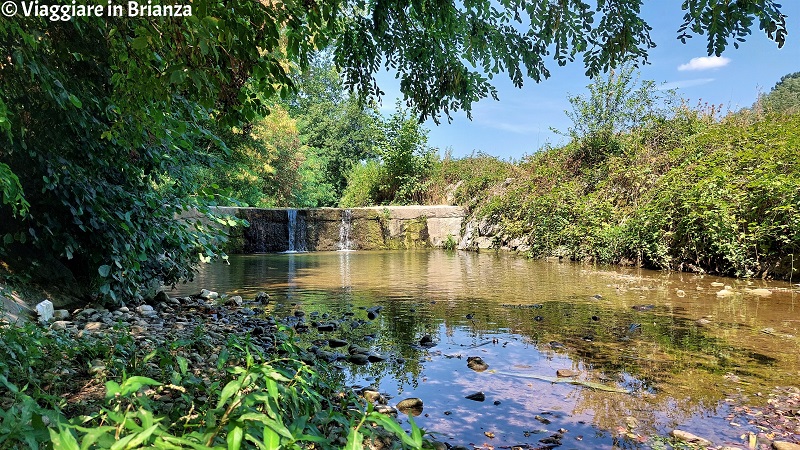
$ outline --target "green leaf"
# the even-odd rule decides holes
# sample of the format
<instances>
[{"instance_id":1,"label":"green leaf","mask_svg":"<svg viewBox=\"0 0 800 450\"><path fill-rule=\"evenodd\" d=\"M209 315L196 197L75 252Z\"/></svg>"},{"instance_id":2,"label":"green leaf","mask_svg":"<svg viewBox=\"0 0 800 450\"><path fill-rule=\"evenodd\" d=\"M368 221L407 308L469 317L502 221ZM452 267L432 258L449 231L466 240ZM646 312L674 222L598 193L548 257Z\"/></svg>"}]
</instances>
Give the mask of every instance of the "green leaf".
<instances>
[{"instance_id":1,"label":"green leaf","mask_svg":"<svg viewBox=\"0 0 800 450\"><path fill-rule=\"evenodd\" d=\"M108 277L109 274L111 269L110 265L101 265L98 269L98 273L99 273L101 277Z\"/></svg>"},{"instance_id":2,"label":"green leaf","mask_svg":"<svg viewBox=\"0 0 800 450\"><path fill-rule=\"evenodd\" d=\"M159 424L155 424L141 432L136 434L134 438L124 447L125 450L138 448L143 445L158 428Z\"/></svg>"},{"instance_id":3,"label":"green leaf","mask_svg":"<svg viewBox=\"0 0 800 450\"><path fill-rule=\"evenodd\" d=\"M363 450L363 435L354 427L353 429L352 427L348 436L347 443L345 447L346 450Z\"/></svg>"},{"instance_id":4,"label":"green leaf","mask_svg":"<svg viewBox=\"0 0 800 450\"><path fill-rule=\"evenodd\" d=\"M121 390L120 385L116 382L112 380L110 380L106 382L106 398L112 398L116 396L117 394L121 392Z\"/></svg>"},{"instance_id":5,"label":"green leaf","mask_svg":"<svg viewBox=\"0 0 800 450\"><path fill-rule=\"evenodd\" d=\"M181 375L186 375L186 374L188 370L188 362L187 358L181 356L177 356L177 360L179 368Z\"/></svg>"},{"instance_id":6,"label":"green leaf","mask_svg":"<svg viewBox=\"0 0 800 450\"><path fill-rule=\"evenodd\" d=\"M73 105L77 108L82 108L82 102L74 94L70 94L69 97L69 99Z\"/></svg>"},{"instance_id":7,"label":"green leaf","mask_svg":"<svg viewBox=\"0 0 800 450\"><path fill-rule=\"evenodd\" d=\"M132 393L136 392L143 386L158 386L162 384L157 381L147 377L141 376L134 376L124 381L121 386L121 390L120 394L123 396L126 396Z\"/></svg>"},{"instance_id":8,"label":"green leaf","mask_svg":"<svg viewBox=\"0 0 800 450\"><path fill-rule=\"evenodd\" d=\"M72 434L69 428L59 425L59 430L49 429L50 439L54 450L81 450L76 439Z\"/></svg>"},{"instance_id":9,"label":"green leaf","mask_svg":"<svg viewBox=\"0 0 800 450\"><path fill-rule=\"evenodd\" d=\"M146 36L140 36L132 40L131 46L135 49L140 50L146 48L148 45L148 41Z\"/></svg>"},{"instance_id":10,"label":"green leaf","mask_svg":"<svg viewBox=\"0 0 800 450\"><path fill-rule=\"evenodd\" d=\"M230 430L228 434L227 439L228 450L239 450L241 446L243 435L243 429L239 426L234 426L232 430Z\"/></svg>"},{"instance_id":11,"label":"green leaf","mask_svg":"<svg viewBox=\"0 0 800 450\"><path fill-rule=\"evenodd\" d=\"M415 442L412 437L410 437L394 419L388 416L376 412L372 412L367 416L367 420L375 422L382 426L386 430L391 432L401 439L406 445L413 446Z\"/></svg>"},{"instance_id":12,"label":"green leaf","mask_svg":"<svg viewBox=\"0 0 800 450\"><path fill-rule=\"evenodd\" d=\"M278 449L281 444L281 439L279 434L271 428L267 426L264 426L263 433L263 440L265 447L271 450Z\"/></svg>"},{"instance_id":13,"label":"green leaf","mask_svg":"<svg viewBox=\"0 0 800 450\"><path fill-rule=\"evenodd\" d=\"M239 379L233 380L228 383L222 390L220 394L220 400L218 401L217 408L222 408L230 397L234 395L238 391L239 391L242 385L243 379L241 376Z\"/></svg>"}]
</instances>

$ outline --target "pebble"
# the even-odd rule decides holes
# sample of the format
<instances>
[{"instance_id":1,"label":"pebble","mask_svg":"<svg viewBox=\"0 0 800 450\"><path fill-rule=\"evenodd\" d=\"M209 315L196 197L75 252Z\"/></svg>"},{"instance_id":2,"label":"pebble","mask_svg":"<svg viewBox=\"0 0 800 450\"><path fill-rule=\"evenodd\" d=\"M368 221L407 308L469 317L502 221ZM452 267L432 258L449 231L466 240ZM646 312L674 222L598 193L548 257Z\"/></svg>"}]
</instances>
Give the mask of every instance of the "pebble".
<instances>
[{"instance_id":1,"label":"pebble","mask_svg":"<svg viewBox=\"0 0 800 450\"><path fill-rule=\"evenodd\" d=\"M671 436L681 441L706 447L714 445L711 441L700 437L688 432L680 430L675 429L670 432Z\"/></svg>"},{"instance_id":2,"label":"pebble","mask_svg":"<svg viewBox=\"0 0 800 450\"><path fill-rule=\"evenodd\" d=\"M417 414L414 414L415 416L420 414L423 409L423 403L421 399L414 397L408 398L401 401L396 406L399 411L405 413L411 411L412 413L417 412Z\"/></svg>"},{"instance_id":3,"label":"pebble","mask_svg":"<svg viewBox=\"0 0 800 450\"><path fill-rule=\"evenodd\" d=\"M205 289L202 289L199 295L199 297L205 300L213 300L218 298L219 294L216 292Z\"/></svg>"},{"instance_id":4,"label":"pebble","mask_svg":"<svg viewBox=\"0 0 800 450\"><path fill-rule=\"evenodd\" d=\"M472 370L478 372L483 372L489 368L488 364L483 361L481 357L474 356L476 357L467 357L467 367Z\"/></svg>"},{"instance_id":5,"label":"pebble","mask_svg":"<svg viewBox=\"0 0 800 450\"><path fill-rule=\"evenodd\" d=\"M54 330L63 330L73 325L73 322L60 320L53 322L50 326L50 328Z\"/></svg>"},{"instance_id":6,"label":"pebble","mask_svg":"<svg viewBox=\"0 0 800 450\"><path fill-rule=\"evenodd\" d=\"M482 392L477 392L464 397L467 399L475 401L481 402L485 401L486 397L484 393Z\"/></svg>"},{"instance_id":7,"label":"pebble","mask_svg":"<svg viewBox=\"0 0 800 450\"><path fill-rule=\"evenodd\" d=\"M143 316L149 316L156 315L157 313L152 306L148 305L141 305L136 308L137 312Z\"/></svg>"},{"instance_id":8,"label":"pebble","mask_svg":"<svg viewBox=\"0 0 800 450\"><path fill-rule=\"evenodd\" d=\"M565 378L574 377L580 375L580 372L569 369L558 369L557 372L557 376L560 377L567 377Z\"/></svg>"}]
</instances>

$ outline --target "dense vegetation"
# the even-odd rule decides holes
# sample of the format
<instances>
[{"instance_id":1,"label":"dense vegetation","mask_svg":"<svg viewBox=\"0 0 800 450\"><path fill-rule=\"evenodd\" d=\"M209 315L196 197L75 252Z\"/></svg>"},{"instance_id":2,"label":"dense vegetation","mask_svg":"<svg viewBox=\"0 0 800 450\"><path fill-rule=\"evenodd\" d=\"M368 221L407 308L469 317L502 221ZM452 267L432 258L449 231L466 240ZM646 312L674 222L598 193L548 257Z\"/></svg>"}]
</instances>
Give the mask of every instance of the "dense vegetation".
<instances>
[{"instance_id":1,"label":"dense vegetation","mask_svg":"<svg viewBox=\"0 0 800 450\"><path fill-rule=\"evenodd\" d=\"M19 15L0 23L0 120L1 258L19 276L41 273L40 267L58 265L86 288L86 294L110 303L142 298L152 285L173 283L192 276L192 268L199 260L217 256L221 237L209 229L173 220L179 213L195 208L228 225L230 218L216 217L206 206L237 200L259 205L336 203L352 167L364 163L379 181L358 189L381 201L420 200L416 170L429 168L427 151L405 115L383 122L361 104L381 94L373 75L384 66L397 74L403 96L417 120L470 110L476 100L496 95L489 77L505 71L518 87L526 76L536 81L549 77L548 56L559 66L580 58L591 76L627 61L643 63L654 44L637 2L617 0L601 2L594 8L585 2L513 1L496 4L488 0L465 2L377 2L349 1L259 3L248 1L216 2L204 0L192 3L192 16L183 21L143 16L114 20L102 17L76 17L66 21ZM736 47L756 24L781 47L786 39L786 24L779 5L770 1L739 3L685 2L680 39L706 33L709 54L720 54L732 40ZM324 80L291 99L323 49L342 75L342 80ZM307 117L293 125L275 104L283 102L287 111L303 109ZM341 95L339 85L353 90L352 98ZM383 170L368 164L371 160L381 161ZM237 169L236 176L225 176L226 168ZM297 152L301 144L315 151ZM352 204L362 203L354 191ZM263 120L273 110L276 117Z\"/></svg>"},{"instance_id":2,"label":"dense vegetation","mask_svg":"<svg viewBox=\"0 0 800 450\"><path fill-rule=\"evenodd\" d=\"M794 258L800 248L800 127L800 116L786 112L762 113L762 105L718 118L719 110L712 106L662 108L663 102L652 102L644 82L645 91L626 87L628 107L614 108L620 118L632 110L643 120L615 130L600 114L583 114L585 106L594 104L590 98L573 99L575 118L586 123L566 146L534 153L517 164L473 158L443 163L443 170L452 172L445 179L449 184L464 180L455 192L458 200L491 224L495 246L514 246L534 257L556 256L582 261L635 264L653 268L706 272L743 277L761 276L797 279ZM621 89L615 81L600 80L588 95L609 98L608 92ZM483 167L482 176L475 176L475 166ZM629 77L629 72L621 72L616 78ZM772 92L779 92L784 81Z\"/></svg>"}]
</instances>

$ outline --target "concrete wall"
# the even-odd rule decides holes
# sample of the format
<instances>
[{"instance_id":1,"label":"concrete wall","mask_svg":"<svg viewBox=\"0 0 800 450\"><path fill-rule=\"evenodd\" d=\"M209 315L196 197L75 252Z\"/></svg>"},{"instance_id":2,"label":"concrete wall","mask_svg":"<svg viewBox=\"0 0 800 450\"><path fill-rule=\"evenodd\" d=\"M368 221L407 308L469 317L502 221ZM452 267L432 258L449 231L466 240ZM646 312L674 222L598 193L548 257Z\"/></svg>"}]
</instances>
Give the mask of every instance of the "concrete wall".
<instances>
[{"instance_id":1,"label":"concrete wall","mask_svg":"<svg viewBox=\"0 0 800 450\"><path fill-rule=\"evenodd\" d=\"M343 248L343 215L349 210L349 249L354 250L417 248L426 247L442 247L450 236L455 243L460 242L462 223L466 214L462 208L453 206L389 206L379 207L354 208L346 210L338 208L323 208L297 209L294 236L295 250L316 251L339 250ZM289 250L289 215L286 208L217 208L219 212L247 220L251 226L244 228L234 228L231 232L231 238L227 251L231 253L281 252Z\"/></svg>"}]
</instances>

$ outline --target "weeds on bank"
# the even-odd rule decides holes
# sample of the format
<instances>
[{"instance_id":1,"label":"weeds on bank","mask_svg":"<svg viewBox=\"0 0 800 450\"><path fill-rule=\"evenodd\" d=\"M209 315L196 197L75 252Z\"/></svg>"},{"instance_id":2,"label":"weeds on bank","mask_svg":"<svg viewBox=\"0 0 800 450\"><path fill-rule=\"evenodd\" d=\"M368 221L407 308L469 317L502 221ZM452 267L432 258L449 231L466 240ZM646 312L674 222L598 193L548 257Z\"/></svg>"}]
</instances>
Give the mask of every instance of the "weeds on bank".
<instances>
[{"instance_id":1,"label":"weeds on bank","mask_svg":"<svg viewBox=\"0 0 800 450\"><path fill-rule=\"evenodd\" d=\"M139 346L124 328L99 337L88 335L77 338L64 331L46 330L32 323L19 327L4 322L0 329L0 449L20 448L91 449L125 449L147 447L167 449L233 449L246 448L269 449L283 448L306 449L361 448L366 439L391 439L401 448L425 448L424 432L411 421L412 433L407 435L393 418L377 413L342 387L330 368L322 363L309 364L301 360L302 351L288 339L268 354L246 338L231 336L212 367L198 367L186 356L186 350L203 349L205 338L198 332L188 339L171 341L151 349ZM76 390L92 385L103 386L104 396L89 400L79 408L73 403ZM104 362L105 369L92 375L87 370L92 358Z\"/></svg>"}]
</instances>

